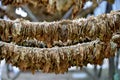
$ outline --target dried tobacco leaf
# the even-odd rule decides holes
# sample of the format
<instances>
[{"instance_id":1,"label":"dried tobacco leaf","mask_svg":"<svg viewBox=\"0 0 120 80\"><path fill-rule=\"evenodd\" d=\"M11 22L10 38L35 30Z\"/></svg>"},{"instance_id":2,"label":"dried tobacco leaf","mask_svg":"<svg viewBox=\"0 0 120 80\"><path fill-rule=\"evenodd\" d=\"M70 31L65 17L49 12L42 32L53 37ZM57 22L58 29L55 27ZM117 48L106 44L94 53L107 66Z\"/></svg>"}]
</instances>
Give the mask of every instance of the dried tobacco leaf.
<instances>
[{"instance_id":1,"label":"dried tobacco leaf","mask_svg":"<svg viewBox=\"0 0 120 80\"><path fill-rule=\"evenodd\" d=\"M95 17L90 17L86 19L80 18L82 19L70 20L63 20L55 22L39 22L41 23L35 22L31 22L24 20L20 20L12 21L0 20L0 28L2 30L4 30L0 32L1 40L3 41L7 41L11 36L11 41L12 41L18 44L19 43L25 41L23 40L35 39L39 41L43 41L48 47L52 47L55 41L61 41L63 43L67 43L67 41L70 41L71 43L72 44L85 41L83 40L85 39L94 40L98 38L102 41L105 42L109 42L112 37L112 34L118 31L119 31L120 18L120 12L118 11L114 11L116 12L111 12L110 14L102 15Z\"/></svg>"},{"instance_id":2,"label":"dried tobacco leaf","mask_svg":"<svg viewBox=\"0 0 120 80\"><path fill-rule=\"evenodd\" d=\"M106 0L111 4L113 4L115 1L116 0Z\"/></svg>"},{"instance_id":3,"label":"dried tobacco leaf","mask_svg":"<svg viewBox=\"0 0 120 80\"><path fill-rule=\"evenodd\" d=\"M2 4L6 5L11 4L18 5L27 3L29 0L2 0Z\"/></svg>"},{"instance_id":4,"label":"dried tobacco leaf","mask_svg":"<svg viewBox=\"0 0 120 80\"><path fill-rule=\"evenodd\" d=\"M105 43L100 41L98 38L97 40L85 43L83 43L71 46L63 47L44 48L40 48L28 47L19 46L9 43L7 43L0 41L0 48L1 52L0 55L0 59L3 58L5 58L6 62L11 64L20 68L21 70L26 71L28 70L33 72L37 70L41 70L48 73L55 72L56 74L59 73L63 73L69 70L67 69L72 66L76 66L80 67L85 66L89 63L94 64L101 64L104 58L112 56L116 53L115 52L117 45L115 43L111 42L108 44ZM109 49L109 54L108 52ZM110 56L107 56L108 55Z\"/></svg>"},{"instance_id":5,"label":"dried tobacco leaf","mask_svg":"<svg viewBox=\"0 0 120 80\"><path fill-rule=\"evenodd\" d=\"M60 11L66 11L72 6L75 1L76 0L2 0L2 4L5 5L11 5L20 6L26 4L32 4L36 7L43 7L41 6L47 7L49 13L51 13L57 10Z\"/></svg>"},{"instance_id":6,"label":"dried tobacco leaf","mask_svg":"<svg viewBox=\"0 0 120 80\"><path fill-rule=\"evenodd\" d=\"M116 43L117 43L117 47L120 47L120 34L118 33L116 34L114 34L112 38L112 41Z\"/></svg>"}]
</instances>

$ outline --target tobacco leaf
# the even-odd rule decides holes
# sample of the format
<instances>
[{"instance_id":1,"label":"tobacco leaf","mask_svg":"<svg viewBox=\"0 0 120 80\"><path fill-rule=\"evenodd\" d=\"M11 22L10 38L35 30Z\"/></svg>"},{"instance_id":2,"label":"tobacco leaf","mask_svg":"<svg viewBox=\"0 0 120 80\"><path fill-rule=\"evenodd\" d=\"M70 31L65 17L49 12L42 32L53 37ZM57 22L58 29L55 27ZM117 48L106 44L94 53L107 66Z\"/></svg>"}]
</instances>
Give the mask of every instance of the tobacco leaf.
<instances>
[{"instance_id":1,"label":"tobacco leaf","mask_svg":"<svg viewBox=\"0 0 120 80\"><path fill-rule=\"evenodd\" d=\"M37 70L42 70L42 72L50 73L53 72L57 74L59 73L63 73L69 70L67 69L72 66L82 67L87 65L88 63L93 64L101 64L103 61L103 59L108 57L108 58L114 55L117 45L115 43L111 42L106 44L105 42L101 42L98 38L97 40L85 43L83 43L75 45L64 47L60 47L44 48L40 48L28 47L18 46L11 43L7 43L0 41L0 48L1 52L0 55L0 59L5 58L6 62L18 67L22 70L24 71L28 71L28 70L33 72Z\"/></svg>"},{"instance_id":2,"label":"tobacco leaf","mask_svg":"<svg viewBox=\"0 0 120 80\"><path fill-rule=\"evenodd\" d=\"M2 41L6 41L10 39L8 38L11 38L11 41L16 43L17 44L24 41L24 40L35 39L39 41L43 41L48 47L52 47L52 46L56 41L58 42L60 41L64 43L67 43L67 41L71 41L72 43L76 43L84 41L85 38L92 40L94 40L98 38L102 41L105 42L109 42L112 37L112 34L118 31L119 31L120 18L119 14L120 15L119 11L114 11L116 12L112 12L109 14L105 14L95 17L92 16L86 19L83 18L74 20L64 20L53 22L31 22L24 20L19 19L14 21L12 21L0 20L0 24L1 34L0 32L1 39Z\"/></svg>"}]
</instances>

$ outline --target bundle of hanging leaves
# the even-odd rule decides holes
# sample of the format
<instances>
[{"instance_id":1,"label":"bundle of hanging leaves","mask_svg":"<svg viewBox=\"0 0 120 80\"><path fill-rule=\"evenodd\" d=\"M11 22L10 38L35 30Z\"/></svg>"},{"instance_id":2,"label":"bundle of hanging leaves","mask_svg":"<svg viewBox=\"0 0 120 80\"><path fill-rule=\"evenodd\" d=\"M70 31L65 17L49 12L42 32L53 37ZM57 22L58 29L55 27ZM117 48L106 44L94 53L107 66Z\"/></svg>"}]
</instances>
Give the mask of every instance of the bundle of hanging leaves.
<instances>
[{"instance_id":1,"label":"bundle of hanging leaves","mask_svg":"<svg viewBox=\"0 0 120 80\"><path fill-rule=\"evenodd\" d=\"M37 7L41 7L44 6L48 8L49 10L53 10L64 11L69 9L72 5L77 5L75 6L79 8L82 7L84 2L86 1L84 0L2 0L2 4L5 5L11 5L20 6L24 4L32 4Z\"/></svg>"},{"instance_id":2,"label":"bundle of hanging leaves","mask_svg":"<svg viewBox=\"0 0 120 80\"><path fill-rule=\"evenodd\" d=\"M88 18L84 18L72 20L65 20L50 22L31 22L27 20L20 19L12 20L6 20L0 19L0 60L5 59L7 63L10 63L15 66L19 67L22 71L26 71L28 70L33 72L33 73L37 70L41 70L48 73L55 72L56 74L59 73L63 73L67 71L72 66L82 67L87 65L88 63L93 64L102 64L104 58L108 58L115 55L116 48L120 46L120 41L119 43L120 37L119 33L120 19L120 12L118 11L114 11L109 14L105 14L95 17L92 16ZM75 14L82 6L82 4L86 1L84 0L33 0L2 0L2 4L7 5L11 4L14 5L19 6L26 3L31 4L38 6L43 6L47 7L49 11L55 10L62 11L67 10L72 6L76 9Z\"/></svg>"},{"instance_id":3,"label":"bundle of hanging leaves","mask_svg":"<svg viewBox=\"0 0 120 80\"><path fill-rule=\"evenodd\" d=\"M120 20L120 12L118 11L114 11L109 14L105 14L95 17L91 17L84 19L83 18L74 20L65 20L54 22L30 22L22 19L18 19L14 21L9 20L9 21L0 19L0 40L1 38L0 45L0 50L1 50L0 54L0 58L1 60L5 58L6 62L18 67L22 70L24 71L29 70L33 72L36 70L41 70L48 73L52 72L59 73L63 73L67 71L69 67L73 66L77 66L80 67L85 66L89 63L94 64L102 64L102 62L104 58L108 58L115 55L116 48L119 47L119 34L116 34L119 32ZM40 46L42 42L46 44L47 48L41 48Z\"/></svg>"},{"instance_id":4,"label":"bundle of hanging leaves","mask_svg":"<svg viewBox=\"0 0 120 80\"><path fill-rule=\"evenodd\" d=\"M85 2L88 1L92 1L90 0L2 0L2 4L5 5L12 5L19 6L25 4L33 4L35 6L45 6L46 7L50 10L59 10L57 11L68 10L72 5L76 5L75 6L74 10L75 8L76 10L82 8ZM114 2L114 0L106 0L110 3L113 4Z\"/></svg>"},{"instance_id":5,"label":"bundle of hanging leaves","mask_svg":"<svg viewBox=\"0 0 120 80\"><path fill-rule=\"evenodd\" d=\"M71 15L73 15L70 17L75 18L78 13L82 8L84 3L85 3L86 0L2 0L2 4L5 5L11 5L19 7L25 5L23 4L27 4L30 8L34 9L35 7L35 9L39 9L39 10L38 12L37 10L37 14L39 11L44 13L51 14L48 16L52 15L54 16L53 19L55 17L55 13L56 14L59 16L66 13L66 12L70 10L69 9L73 8L72 9ZM34 10L33 10L35 14L36 12L35 10Z\"/></svg>"}]
</instances>

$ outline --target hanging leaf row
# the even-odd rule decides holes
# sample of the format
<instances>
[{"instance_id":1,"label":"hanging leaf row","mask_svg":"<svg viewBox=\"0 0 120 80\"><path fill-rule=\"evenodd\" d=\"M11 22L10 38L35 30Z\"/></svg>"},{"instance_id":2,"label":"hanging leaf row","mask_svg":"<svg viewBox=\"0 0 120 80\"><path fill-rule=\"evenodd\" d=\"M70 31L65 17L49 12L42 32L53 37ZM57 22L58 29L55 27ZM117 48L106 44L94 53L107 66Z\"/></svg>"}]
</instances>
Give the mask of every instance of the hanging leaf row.
<instances>
[{"instance_id":1,"label":"hanging leaf row","mask_svg":"<svg viewBox=\"0 0 120 80\"><path fill-rule=\"evenodd\" d=\"M9 5L20 6L26 4L33 4L34 6L41 7L43 6L48 8L48 11L52 11L56 10L61 11L66 11L73 5L75 5L75 7L80 9L85 1L83 0L2 0L2 4L5 5ZM77 8L76 10L78 11Z\"/></svg>"},{"instance_id":2,"label":"hanging leaf row","mask_svg":"<svg viewBox=\"0 0 120 80\"><path fill-rule=\"evenodd\" d=\"M105 42L109 42L112 37L113 33L117 32L118 29L119 31L120 19L120 12L118 11L114 11L116 12L112 12L109 14L105 14L95 17L92 16L86 19L82 18L84 19L69 20L65 20L54 22L30 22L26 20L18 19L14 21L12 21L0 20L0 36L2 41L7 41L9 40L13 42L18 43L22 42L27 39L35 39L39 41L43 41L48 47L52 47L52 46L57 40L57 42L70 43L68 42L73 43L82 42L87 38L89 40L94 40L98 38L102 41Z\"/></svg>"},{"instance_id":3,"label":"hanging leaf row","mask_svg":"<svg viewBox=\"0 0 120 80\"><path fill-rule=\"evenodd\" d=\"M67 69L72 66L76 66L80 67L85 66L89 63L94 64L102 64L102 62L104 58L108 58L115 55L116 48L118 47L119 41L116 41L120 39L118 34L120 29L119 30L120 22L120 12L118 11L114 11L109 14L105 14L95 17L92 16L86 19L83 18L74 20L65 20L54 22L30 22L26 20L20 19L19 19L12 21L4 20L0 19L0 40L1 38L0 45L0 60L4 59L5 57L6 62L18 67L22 70L24 71L29 70L33 72L34 74L35 70L41 70L44 72L50 73L52 72L59 73L63 73L69 70ZM42 42L46 44L48 48L40 48L37 44L41 45L41 41ZM62 47L53 47L53 46L56 42L60 43L61 42L62 43ZM30 44L31 42L28 41L33 40L33 43L32 45L27 45L26 47L26 43ZM89 41L85 43L79 43L80 42L84 42L86 38ZM73 43L78 43L78 44L73 45ZM70 44L69 47L65 45ZM25 41L25 46L24 44ZM17 46L20 45L22 46Z\"/></svg>"},{"instance_id":4,"label":"hanging leaf row","mask_svg":"<svg viewBox=\"0 0 120 80\"><path fill-rule=\"evenodd\" d=\"M67 69L70 68L72 66L76 66L80 67L85 66L89 63L94 64L102 64L103 59L111 56L115 56L114 55L117 45L115 43L111 42L108 44L107 45L103 42L101 42L98 38L97 40L90 42L79 44L71 46L66 47L62 47L44 48L40 48L28 47L18 46L13 44L7 43L0 41L0 51L1 49L0 55L0 59L4 59L5 57L6 62L11 64L20 68L21 70L26 71L28 70L33 72L33 74L35 70L43 70L41 71L49 73L53 72L58 73L63 73L69 70Z\"/></svg>"}]
</instances>

